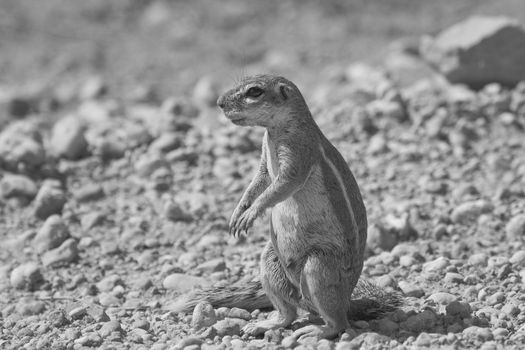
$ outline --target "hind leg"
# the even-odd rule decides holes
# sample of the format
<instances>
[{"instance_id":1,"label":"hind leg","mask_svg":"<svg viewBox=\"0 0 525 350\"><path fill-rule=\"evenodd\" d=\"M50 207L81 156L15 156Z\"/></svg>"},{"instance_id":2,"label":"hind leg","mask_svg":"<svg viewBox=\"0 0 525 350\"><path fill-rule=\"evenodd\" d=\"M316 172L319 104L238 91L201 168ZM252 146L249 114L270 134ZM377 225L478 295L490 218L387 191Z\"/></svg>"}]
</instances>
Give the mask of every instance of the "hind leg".
<instances>
[{"instance_id":1,"label":"hind leg","mask_svg":"<svg viewBox=\"0 0 525 350\"><path fill-rule=\"evenodd\" d=\"M247 324L243 329L244 333L250 335L257 335L262 334L268 330L284 327L288 327L296 318L297 314L297 307L299 300L299 292L287 277L270 241L267 245L261 257L261 279L263 288L278 313L277 317L259 322Z\"/></svg>"},{"instance_id":2,"label":"hind leg","mask_svg":"<svg viewBox=\"0 0 525 350\"><path fill-rule=\"evenodd\" d=\"M349 305L349 301L353 286L352 287L351 278L347 278L341 270L336 267L341 265L341 260L333 257L313 255L309 257L305 264L301 278L301 292L304 298L308 300L325 321L325 325L310 325L299 329L294 332L294 336L298 337L305 336L315 336L321 338L329 338L334 337L344 330L349 327L347 316Z\"/></svg>"}]
</instances>

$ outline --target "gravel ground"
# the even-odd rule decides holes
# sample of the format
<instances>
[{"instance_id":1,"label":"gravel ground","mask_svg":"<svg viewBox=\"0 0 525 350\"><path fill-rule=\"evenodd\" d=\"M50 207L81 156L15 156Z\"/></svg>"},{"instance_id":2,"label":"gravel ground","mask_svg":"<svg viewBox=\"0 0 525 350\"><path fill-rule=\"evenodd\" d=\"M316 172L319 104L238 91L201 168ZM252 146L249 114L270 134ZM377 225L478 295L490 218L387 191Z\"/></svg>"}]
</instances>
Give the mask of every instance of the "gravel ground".
<instances>
[{"instance_id":1,"label":"gravel ground","mask_svg":"<svg viewBox=\"0 0 525 350\"><path fill-rule=\"evenodd\" d=\"M521 349L525 341L525 247L525 191L525 84L510 90L492 84L477 92L430 77L400 89L377 69L354 64L318 84L309 103L319 125L344 156L358 179L370 217L368 251L363 275L384 287L402 291L406 303L401 309L378 320L353 322L352 327L335 340L306 339L299 344L289 335L308 320L307 315L290 328L267 332L262 340L243 337L239 329L250 320L270 317L268 312L200 306L193 315L173 314L164 309L176 296L198 286L235 281L257 275L258 259L268 235L267 216L258 222L245 240L237 241L227 237L228 218L257 165L262 130L231 126L213 105L219 92L226 88L205 77L198 82L191 97L171 98L158 102L145 93L126 99L110 94L101 78L41 90L29 95L14 95L4 101L12 116L0 134L0 158L2 162L0 226L4 242L0 251L0 346L7 349L217 349L270 348L323 349L444 348Z\"/></svg>"},{"instance_id":2,"label":"gravel ground","mask_svg":"<svg viewBox=\"0 0 525 350\"><path fill-rule=\"evenodd\" d=\"M59 0L35 7L30 0L0 1L0 240L0 349L243 349L247 348L344 349L401 349L442 348L521 349L525 347L525 81L511 89L493 83L478 91L447 83L411 55L420 34L436 32L470 13L511 14L524 21L522 0L494 2L473 0L425 1L331 1L324 7L311 0L299 7L296 1L248 2L98 0L66 6ZM399 310L376 320L352 322L351 328L334 340L293 339L292 331L314 320L305 314L288 329L269 331L261 339L246 338L239 330L248 322L273 316L270 310L215 309L202 302L191 315L170 313L169 303L194 288L256 277L259 258L269 234L268 215L257 221L247 237L237 241L228 236L228 219L258 165L263 129L232 126L215 106L216 97L235 83L229 78L243 72L280 72L299 84L320 127L345 157L361 188L369 217L368 245L363 276L384 288L402 292L405 303ZM379 67L347 63L372 56ZM417 36L400 42L395 38Z\"/></svg>"}]
</instances>

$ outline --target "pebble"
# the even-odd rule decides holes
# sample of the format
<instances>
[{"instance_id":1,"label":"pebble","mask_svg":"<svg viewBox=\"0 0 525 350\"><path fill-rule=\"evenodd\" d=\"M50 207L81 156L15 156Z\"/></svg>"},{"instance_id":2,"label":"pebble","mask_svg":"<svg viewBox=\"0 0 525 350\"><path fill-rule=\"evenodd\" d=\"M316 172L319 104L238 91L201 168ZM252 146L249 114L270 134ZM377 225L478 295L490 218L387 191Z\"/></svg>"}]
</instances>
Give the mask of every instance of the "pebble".
<instances>
[{"instance_id":1,"label":"pebble","mask_svg":"<svg viewBox=\"0 0 525 350\"><path fill-rule=\"evenodd\" d=\"M166 277L163 281L163 287L167 289L175 291L180 293L184 293L189 291L198 286L205 286L209 285L209 281L204 278L200 277L193 276L180 273L174 273Z\"/></svg>"},{"instance_id":2,"label":"pebble","mask_svg":"<svg viewBox=\"0 0 525 350\"><path fill-rule=\"evenodd\" d=\"M87 307L87 312L95 321L96 322L100 323L101 322L106 322L110 320L110 319L106 312L104 308L98 305L92 304Z\"/></svg>"},{"instance_id":3,"label":"pebble","mask_svg":"<svg viewBox=\"0 0 525 350\"><path fill-rule=\"evenodd\" d=\"M488 328L484 328L476 326L472 326L465 328L462 333L464 337L476 339L482 341L488 341L493 339L493 335L491 330Z\"/></svg>"},{"instance_id":4,"label":"pebble","mask_svg":"<svg viewBox=\"0 0 525 350\"><path fill-rule=\"evenodd\" d=\"M138 159L135 163L135 170L138 175L143 178L147 178L151 176L155 171L161 168L166 168L170 169L170 165L164 157L159 154L156 153L152 154L145 154Z\"/></svg>"},{"instance_id":5,"label":"pebble","mask_svg":"<svg viewBox=\"0 0 525 350\"><path fill-rule=\"evenodd\" d=\"M488 257L487 266L490 269L496 269L500 267L502 267L508 264L509 263L509 259L507 257L503 256L491 256L489 259Z\"/></svg>"},{"instance_id":6,"label":"pebble","mask_svg":"<svg viewBox=\"0 0 525 350\"><path fill-rule=\"evenodd\" d=\"M406 267L410 267L418 263L417 262L417 261L413 256L409 255L404 255L399 258L399 262L400 266Z\"/></svg>"},{"instance_id":7,"label":"pebble","mask_svg":"<svg viewBox=\"0 0 525 350\"><path fill-rule=\"evenodd\" d=\"M440 257L432 261L427 262L423 264L423 271L428 272L442 272L450 263L449 259L448 259L444 257Z\"/></svg>"},{"instance_id":8,"label":"pebble","mask_svg":"<svg viewBox=\"0 0 525 350\"><path fill-rule=\"evenodd\" d=\"M195 269L203 273L210 273L224 271L226 268L226 264L223 258L215 258L202 263L198 265Z\"/></svg>"},{"instance_id":9,"label":"pebble","mask_svg":"<svg viewBox=\"0 0 525 350\"><path fill-rule=\"evenodd\" d=\"M61 335L61 339L67 340L68 341L72 341L76 339L80 338L81 334L79 330L75 328L68 328L64 330L64 331Z\"/></svg>"},{"instance_id":10,"label":"pebble","mask_svg":"<svg viewBox=\"0 0 525 350\"><path fill-rule=\"evenodd\" d=\"M520 214L511 218L505 227L505 231L506 235L509 240L517 240L525 238L525 214Z\"/></svg>"},{"instance_id":11,"label":"pebble","mask_svg":"<svg viewBox=\"0 0 525 350\"><path fill-rule=\"evenodd\" d=\"M432 329L437 321L437 316L433 311L429 310L425 310L419 313L408 317L406 321L403 322L399 325L403 328L411 332L420 332L424 330L428 330Z\"/></svg>"},{"instance_id":12,"label":"pebble","mask_svg":"<svg viewBox=\"0 0 525 350\"><path fill-rule=\"evenodd\" d=\"M496 292L488 297L487 302L490 306L493 306L500 303L504 302L506 298L504 293L502 292Z\"/></svg>"},{"instance_id":13,"label":"pebble","mask_svg":"<svg viewBox=\"0 0 525 350\"><path fill-rule=\"evenodd\" d=\"M68 314L71 319L76 320L82 319L82 318L88 314L87 312L87 308L84 306L78 306L80 307L76 307L70 310Z\"/></svg>"},{"instance_id":14,"label":"pebble","mask_svg":"<svg viewBox=\"0 0 525 350\"><path fill-rule=\"evenodd\" d=\"M488 213L492 211L494 207L491 203L485 200L478 200L474 201L471 201L461 204L454 209L451 214L451 219L454 223L465 224L471 223L476 221L481 214Z\"/></svg>"},{"instance_id":15,"label":"pebble","mask_svg":"<svg viewBox=\"0 0 525 350\"><path fill-rule=\"evenodd\" d=\"M245 349L246 345L245 346L245 342L240 339L235 339L235 338L230 341L230 342L232 349L236 350L240 350Z\"/></svg>"},{"instance_id":16,"label":"pebble","mask_svg":"<svg viewBox=\"0 0 525 350\"><path fill-rule=\"evenodd\" d=\"M82 100L89 100L99 98L106 94L108 91L108 87L104 81L100 76L91 76L83 83L78 92L79 98Z\"/></svg>"},{"instance_id":17,"label":"pebble","mask_svg":"<svg viewBox=\"0 0 525 350\"><path fill-rule=\"evenodd\" d=\"M401 290L406 296L418 298L422 297L425 293L423 289L411 283L404 281L400 281L399 280L398 285Z\"/></svg>"},{"instance_id":18,"label":"pebble","mask_svg":"<svg viewBox=\"0 0 525 350\"><path fill-rule=\"evenodd\" d=\"M444 292L437 292L432 294L427 298L427 299L431 300L438 304L442 305L446 305L451 303L452 302L457 300L456 296L452 294Z\"/></svg>"},{"instance_id":19,"label":"pebble","mask_svg":"<svg viewBox=\"0 0 525 350\"><path fill-rule=\"evenodd\" d=\"M83 230L88 231L93 228L102 224L106 218L106 216L101 212L91 212L87 213L81 217L81 225L83 229Z\"/></svg>"},{"instance_id":20,"label":"pebble","mask_svg":"<svg viewBox=\"0 0 525 350\"><path fill-rule=\"evenodd\" d=\"M501 309L502 312L507 315L511 317L513 317L517 316L520 312L520 310L515 304L511 303L506 303Z\"/></svg>"},{"instance_id":21,"label":"pebble","mask_svg":"<svg viewBox=\"0 0 525 350\"><path fill-rule=\"evenodd\" d=\"M367 332L360 334L354 338L351 342L351 349L363 349L376 348L380 349L381 348L385 348L386 345L390 343L390 337L373 332Z\"/></svg>"},{"instance_id":22,"label":"pebble","mask_svg":"<svg viewBox=\"0 0 525 350\"><path fill-rule=\"evenodd\" d=\"M177 349L185 349L193 345L198 345L200 346L203 342L203 340L195 336L190 336L181 340L176 344L174 348Z\"/></svg>"},{"instance_id":23,"label":"pebble","mask_svg":"<svg viewBox=\"0 0 525 350\"><path fill-rule=\"evenodd\" d=\"M382 288L386 288L390 287L392 288L396 288L398 284L397 283L396 279L392 276L388 274L386 275L380 276L375 279L375 283L380 287Z\"/></svg>"},{"instance_id":24,"label":"pebble","mask_svg":"<svg viewBox=\"0 0 525 350\"><path fill-rule=\"evenodd\" d=\"M44 312L46 308L46 305L44 301L28 299L25 299L25 298L20 300L17 304L16 309L19 314L24 316L37 315L38 315Z\"/></svg>"},{"instance_id":25,"label":"pebble","mask_svg":"<svg viewBox=\"0 0 525 350\"><path fill-rule=\"evenodd\" d=\"M122 303L121 302L117 297L112 295L108 293L100 293L98 296L99 301L100 305L105 306L118 306Z\"/></svg>"},{"instance_id":26,"label":"pebble","mask_svg":"<svg viewBox=\"0 0 525 350\"><path fill-rule=\"evenodd\" d=\"M510 263L516 266L521 267L525 267L525 250L520 250L513 254L509 260Z\"/></svg>"},{"instance_id":27,"label":"pebble","mask_svg":"<svg viewBox=\"0 0 525 350\"><path fill-rule=\"evenodd\" d=\"M492 333L493 333L494 338L498 339L505 338L508 336L509 332L507 329L503 328L497 328L495 329L494 329Z\"/></svg>"},{"instance_id":28,"label":"pebble","mask_svg":"<svg viewBox=\"0 0 525 350\"><path fill-rule=\"evenodd\" d=\"M148 331L150 328L150 324L147 320L141 319L143 320L137 320L133 323L133 327L136 328L142 329Z\"/></svg>"},{"instance_id":29,"label":"pebble","mask_svg":"<svg viewBox=\"0 0 525 350\"><path fill-rule=\"evenodd\" d=\"M29 136L12 130L13 129L5 129L0 135L0 160L9 170L17 170L21 164L30 169L34 169L42 165L45 161L45 151L41 143Z\"/></svg>"},{"instance_id":30,"label":"pebble","mask_svg":"<svg viewBox=\"0 0 525 350\"><path fill-rule=\"evenodd\" d=\"M252 316L247 310L235 307L234 307L229 310L228 315L227 317L234 318L236 318L246 320L248 321L252 319Z\"/></svg>"},{"instance_id":31,"label":"pebble","mask_svg":"<svg viewBox=\"0 0 525 350\"><path fill-rule=\"evenodd\" d=\"M42 262L45 267L57 265L61 265L70 263L78 259L78 252L77 243L76 239L70 238L65 241L58 247L49 251L45 252L42 257Z\"/></svg>"},{"instance_id":32,"label":"pebble","mask_svg":"<svg viewBox=\"0 0 525 350\"><path fill-rule=\"evenodd\" d=\"M195 307L193 311L192 320L192 327L197 330L207 327L211 326L217 322L217 316L214 309L212 305L207 302L203 301L198 303Z\"/></svg>"},{"instance_id":33,"label":"pebble","mask_svg":"<svg viewBox=\"0 0 525 350\"><path fill-rule=\"evenodd\" d=\"M137 290L140 290L145 291L149 289L153 286L153 283L150 278L146 277L140 277L136 279L135 279L133 283L133 288Z\"/></svg>"},{"instance_id":34,"label":"pebble","mask_svg":"<svg viewBox=\"0 0 525 350\"><path fill-rule=\"evenodd\" d=\"M472 310L469 304L465 302L455 301L453 301L446 305L446 314L454 317L456 316L462 318L467 318L471 316Z\"/></svg>"},{"instance_id":35,"label":"pebble","mask_svg":"<svg viewBox=\"0 0 525 350\"><path fill-rule=\"evenodd\" d=\"M224 320L221 320L217 322L213 325L213 327L216 331L218 336L223 337L227 335L233 336L235 335L239 335L240 333L240 328L241 330L240 324L233 319L229 318L225 318Z\"/></svg>"},{"instance_id":36,"label":"pebble","mask_svg":"<svg viewBox=\"0 0 525 350\"><path fill-rule=\"evenodd\" d=\"M472 254L468 259L468 264L472 265L473 266L486 266L488 261L488 256L484 253L475 253L477 254Z\"/></svg>"},{"instance_id":37,"label":"pebble","mask_svg":"<svg viewBox=\"0 0 525 350\"><path fill-rule=\"evenodd\" d=\"M34 203L34 213L38 218L43 220L54 214L60 214L67 200L66 195L62 189L53 186L47 185L43 185L40 189L36 196Z\"/></svg>"},{"instance_id":38,"label":"pebble","mask_svg":"<svg viewBox=\"0 0 525 350\"><path fill-rule=\"evenodd\" d=\"M92 151L92 154L98 157L102 160L107 161L114 159L118 159L122 158L125 154L128 147L123 140L114 140L103 138L101 139L97 139L90 143L90 147Z\"/></svg>"},{"instance_id":39,"label":"pebble","mask_svg":"<svg viewBox=\"0 0 525 350\"><path fill-rule=\"evenodd\" d=\"M105 323L104 323L98 332L102 338L106 338L114 332L122 333L121 323L116 320L112 320Z\"/></svg>"},{"instance_id":40,"label":"pebble","mask_svg":"<svg viewBox=\"0 0 525 350\"><path fill-rule=\"evenodd\" d=\"M122 285L123 283L122 279L119 275L113 274L105 277L96 284L97 289L102 292L108 292L112 290L118 285Z\"/></svg>"},{"instance_id":41,"label":"pebble","mask_svg":"<svg viewBox=\"0 0 525 350\"><path fill-rule=\"evenodd\" d=\"M54 327L56 328L60 328L70 323L70 322L64 309L58 309L51 311L49 315L50 324Z\"/></svg>"},{"instance_id":42,"label":"pebble","mask_svg":"<svg viewBox=\"0 0 525 350\"><path fill-rule=\"evenodd\" d=\"M428 333L424 332L423 332L419 334L414 343L415 346L423 347L427 347L431 345L432 341L432 339Z\"/></svg>"},{"instance_id":43,"label":"pebble","mask_svg":"<svg viewBox=\"0 0 525 350\"><path fill-rule=\"evenodd\" d=\"M445 282L452 283L462 283L464 279L464 276L458 273L451 272L447 272L445 275L444 280Z\"/></svg>"},{"instance_id":44,"label":"pebble","mask_svg":"<svg viewBox=\"0 0 525 350\"><path fill-rule=\"evenodd\" d=\"M63 243L70 237L69 230L60 216L56 215L53 215L48 217L38 232L33 240L33 245L37 251L37 252L42 253L51 249L59 247Z\"/></svg>"},{"instance_id":45,"label":"pebble","mask_svg":"<svg viewBox=\"0 0 525 350\"><path fill-rule=\"evenodd\" d=\"M81 119L75 116L71 116L62 119L55 123L49 143L51 151L56 156L72 160L77 160L87 155L88 143L85 137L85 127L82 122Z\"/></svg>"},{"instance_id":46,"label":"pebble","mask_svg":"<svg viewBox=\"0 0 525 350\"><path fill-rule=\"evenodd\" d=\"M294 348L297 344L297 338L292 335L288 336L287 336L282 339L281 344L284 348Z\"/></svg>"},{"instance_id":47,"label":"pebble","mask_svg":"<svg viewBox=\"0 0 525 350\"><path fill-rule=\"evenodd\" d=\"M10 282L13 287L17 289L22 289L31 291L36 289L44 280L40 268L37 264L32 262L28 262L21 265L15 268L11 273L10 278Z\"/></svg>"},{"instance_id":48,"label":"pebble","mask_svg":"<svg viewBox=\"0 0 525 350\"><path fill-rule=\"evenodd\" d=\"M36 196L37 192L37 186L33 180L28 177L24 175L12 174L4 174L4 177L0 181L0 193L3 198L14 198L18 197L25 198L31 200Z\"/></svg>"},{"instance_id":49,"label":"pebble","mask_svg":"<svg viewBox=\"0 0 525 350\"><path fill-rule=\"evenodd\" d=\"M183 221L183 222L192 220L192 216L190 214L186 213L182 206L177 203L173 201L168 201L164 206L164 216L169 220L175 222Z\"/></svg>"},{"instance_id":50,"label":"pebble","mask_svg":"<svg viewBox=\"0 0 525 350\"><path fill-rule=\"evenodd\" d=\"M78 189L73 192L75 199L79 202L85 202L99 200L105 197L105 193L103 187L99 184L95 183L91 183L85 185Z\"/></svg>"},{"instance_id":51,"label":"pebble","mask_svg":"<svg viewBox=\"0 0 525 350\"><path fill-rule=\"evenodd\" d=\"M153 152L167 153L176 149L181 146L181 139L178 133L172 132L163 133L149 145L149 150Z\"/></svg>"},{"instance_id":52,"label":"pebble","mask_svg":"<svg viewBox=\"0 0 525 350\"><path fill-rule=\"evenodd\" d=\"M101 345L103 341L103 340L98 334L94 333L89 333L85 335L78 338L74 340L74 343L77 344L88 347L97 347Z\"/></svg>"}]
</instances>

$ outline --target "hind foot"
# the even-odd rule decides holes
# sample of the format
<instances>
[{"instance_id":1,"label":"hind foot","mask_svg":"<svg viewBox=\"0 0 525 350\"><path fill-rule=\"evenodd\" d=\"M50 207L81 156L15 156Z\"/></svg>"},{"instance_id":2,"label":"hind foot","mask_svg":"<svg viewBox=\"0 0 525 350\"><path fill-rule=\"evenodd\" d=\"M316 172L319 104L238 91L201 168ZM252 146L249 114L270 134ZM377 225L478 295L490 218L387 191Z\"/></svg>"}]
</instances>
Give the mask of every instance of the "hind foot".
<instances>
[{"instance_id":1,"label":"hind foot","mask_svg":"<svg viewBox=\"0 0 525 350\"><path fill-rule=\"evenodd\" d=\"M255 336L263 334L267 331L272 329L283 328L288 327L292 322L292 320L286 319L281 317L277 317L277 318L265 320L253 323L250 323L243 327L242 332L247 335Z\"/></svg>"},{"instance_id":2,"label":"hind foot","mask_svg":"<svg viewBox=\"0 0 525 350\"><path fill-rule=\"evenodd\" d=\"M324 325L309 325L298 329L294 331L293 335L296 339L299 338L313 337L322 338L335 338L341 331L334 328Z\"/></svg>"}]
</instances>

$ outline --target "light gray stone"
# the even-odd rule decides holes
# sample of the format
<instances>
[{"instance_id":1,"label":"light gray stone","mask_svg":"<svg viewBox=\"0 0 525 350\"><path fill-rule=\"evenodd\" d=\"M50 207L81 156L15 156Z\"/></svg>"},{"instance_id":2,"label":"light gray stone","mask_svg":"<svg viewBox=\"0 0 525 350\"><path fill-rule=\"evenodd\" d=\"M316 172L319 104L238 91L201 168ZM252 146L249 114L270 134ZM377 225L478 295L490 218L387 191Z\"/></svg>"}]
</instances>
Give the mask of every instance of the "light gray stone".
<instances>
[{"instance_id":1,"label":"light gray stone","mask_svg":"<svg viewBox=\"0 0 525 350\"><path fill-rule=\"evenodd\" d=\"M1 195L5 198L20 197L30 199L34 198L38 190L36 185L34 181L28 177L24 175L12 174L5 174L3 178L0 181L0 191Z\"/></svg>"},{"instance_id":2,"label":"light gray stone","mask_svg":"<svg viewBox=\"0 0 525 350\"><path fill-rule=\"evenodd\" d=\"M214 309L212 305L207 302L203 301L198 303L195 307L193 311L192 320L192 327L197 330L207 327L211 326L217 322L217 317Z\"/></svg>"},{"instance_id":3,"label":"light gray stone","mask_svg":"<svg viewBox=\"0 0 525 350\"><path fill-rule=\"evenodd\" d=\"M85 128L80 118L75 116L71 116L59 120L53 127L50 143L51 152L59 157L63 157L67 159L75 160L87 155L88 145L84 134Z\"/></svg>"},{"instance_id":4,"label":"light gray stone","mask_svg":"<svg viewBox=\"0 0 525 350\"><path fill-rule=\"evenodd\" d=\"M70 237L69 230L60 216L56 215L52 215L45 221L43 225L37 233L33 241L33 244L38 253L42 253L51 249L57 248L59 246L67 239Z\"/></svg>"},{"instance_id":5,"label":"light gray stone","mask_svg":"<svg viewBox=\"0 0 525 350\"><path fill-rule=\"evenodd\" d=\"M452 82L465 84L475 88L479 88L489 83L497 82L503 85L514 85L525 79L525 33L523 27L515 20L503 17L496 17L474 16L443 31L435 38L422 41L420 50L424 58L436 67Z\"/></svg>"},{"instance_id":6,"label":"light gray stone","mask_svg":"<svg viewBox=\"0 0 525 350\"><path fill-rule=\"evenodd\" d=\"M506 235L509 240L512 240L521 239L525 238L525 214L519 214L510 219L505 228Z\"/></svg>"},{"instance_id":7,"label":"light gray stone","mask_svg":"<svg viewBox=\"0 0 525 350\"><path fill-rule=\"evenodd\" d=\"M42 262L45 267L51 266L68 264L78 259L78 252L77 243L76 239L70 238L65 241L58 247L49 251L45 252L42 257Z\"/></svg>"},{"instance_id":8,"label":"light gray stone","mask_svg":"<svg viewBox=\"0 0 525 350\"><path fill-rule=\"evenodd\" d=\"M28 262L17 267L11 272L10 279L11 284L14 288L18 289L33 290L43 281L43 277L40 268L37 264L32 262Z\"/></svg>"}]
</instances>

